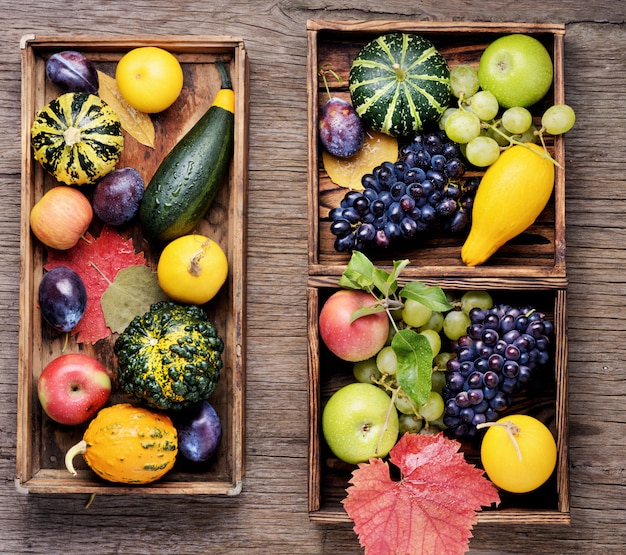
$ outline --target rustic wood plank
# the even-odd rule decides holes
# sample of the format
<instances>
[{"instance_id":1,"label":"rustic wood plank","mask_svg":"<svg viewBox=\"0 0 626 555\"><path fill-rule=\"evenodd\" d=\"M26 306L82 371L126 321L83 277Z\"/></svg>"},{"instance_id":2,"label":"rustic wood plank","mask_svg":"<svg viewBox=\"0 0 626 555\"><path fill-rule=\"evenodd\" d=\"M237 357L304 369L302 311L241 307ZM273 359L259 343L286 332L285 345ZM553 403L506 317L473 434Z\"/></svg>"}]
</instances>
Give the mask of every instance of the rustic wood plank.
<instances>
[{"instance_id":1,"label":"rustic wood plank","mask_svg":"<svg viewBox=\"0 0 626 555\"><path fill-rule=\"evenodd\" d=\"M185 3L185 10L163 2L125 2L123 12L109 27L111 2L90 5L89 10L76 10L68 19L67 6L56 0L7 2L0 16L4 30L0 68L0 211L0 304L3 314L0 354L0 553L121 553L132 555L155 551L187 553L264 554L269 550L297 555L362 554L351 525L310 523L307 505L308 461L306 276L307 272L307 153L306 20L311 19L401 19L565 22L565 99L577 109L578 123L566 139L566 232L568 280L571 526L499 526L482 522L473 529L472 555L532 555L625 553L626 537L624 501L626 446L622 435L626 421L623 347L624 242L626 235L622 158L626 145L626 116L622 108L626 76L623 52L625 6L619 2L565 0L548 4L532 0L504 3L494 12L492 3L428 2L419 6L400 0L354 3L309 1L305 3L231 1L227 8L195 0ZM247 288L246 472L240 497L173 496L158 500L145 496L97 497L89 509L83 508L89 496L20 495L15 492L19 270L20 108L20 37L26 33L91 34L95 28L116 35L159 34L242 36L251 60Z\"/></svg>"}]
</instances>

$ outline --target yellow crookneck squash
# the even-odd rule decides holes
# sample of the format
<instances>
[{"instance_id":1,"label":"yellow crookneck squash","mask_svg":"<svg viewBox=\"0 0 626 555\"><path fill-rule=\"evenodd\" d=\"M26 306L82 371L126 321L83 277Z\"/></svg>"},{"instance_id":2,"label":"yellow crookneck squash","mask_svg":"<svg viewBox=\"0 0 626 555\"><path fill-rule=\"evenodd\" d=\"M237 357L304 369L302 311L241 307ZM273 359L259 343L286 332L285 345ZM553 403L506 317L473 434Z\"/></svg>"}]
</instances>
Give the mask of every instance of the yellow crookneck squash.
<instances>
[{"instance_id":1,"label":"yellow crookneck squash","mask_svg":"<svg viewBox=\"0 0 626 555\"><path fill-rule=\"evenodd\" d=\"M553 162L537 144L527 144L526 146L516 145L504 151L495 163L488 168L478 187L473 205L471 229L461 251L461 258L467 266L476 266L484 263L504 244L530 227L541 213L550 199L554 185L555 171Z\"/></svg>"}]
</instances>

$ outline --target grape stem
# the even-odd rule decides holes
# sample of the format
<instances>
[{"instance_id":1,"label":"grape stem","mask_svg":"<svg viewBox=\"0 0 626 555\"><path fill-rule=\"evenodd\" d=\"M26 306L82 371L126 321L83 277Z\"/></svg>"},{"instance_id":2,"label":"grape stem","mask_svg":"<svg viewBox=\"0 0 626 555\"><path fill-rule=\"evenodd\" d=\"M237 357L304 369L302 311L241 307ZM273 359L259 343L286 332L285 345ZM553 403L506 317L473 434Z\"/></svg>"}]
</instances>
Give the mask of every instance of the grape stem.
<instances>
[{"instance_id":1,"label":"grape stem","mask_svg":"<svg viewBox=\"0 0 626 555\"><path fill-rule=\"evenodd\" d=\"M518 145L528 149L540 155L544 158L549 160L556 166L560 168L562 167L549 153L547 149L543 135L545 131L545 126L533 133L538 136L542 144L543 152L539 153L535 150L530 148L527 143L517 140L514 135L507 135L499 129L500 120L493 120L493 122L480 121L481 127L485 129L490 129L508 141L510 145L501 148L502 151L514 145ZM458 101L458 109L467 111L466 105L462 94Z\"/></svg>"},{"instance_id":2,"label":"grape stem","mask_svg":"<svg viewBox=\"0 0 626 555\"><path fill-rule=\"evenodd\" d=\"M399 389L397 388L392 389L392 393L384 424L379 435L376 449L375 453L378 453L380 451L380 447L384 434L388 427L390 415L392 410L395 410L395 399L398 397Z\"/></svg>"},{"instance_id":3,"label":"grape stem","mask_svg":"<svg viewBox=\"0 0 626 555\"><path fill-rule=\"evenodd\" d=\"M520 428L510 420L502 420L504 421L492 422L486 422L479 424L475 428L480 429L487 427L498 426L504 428L512 442L516 450L519 460L522 461L523 457L517 441L515 436L518 436L520 432Z\"/></svg>"}]
</instances>

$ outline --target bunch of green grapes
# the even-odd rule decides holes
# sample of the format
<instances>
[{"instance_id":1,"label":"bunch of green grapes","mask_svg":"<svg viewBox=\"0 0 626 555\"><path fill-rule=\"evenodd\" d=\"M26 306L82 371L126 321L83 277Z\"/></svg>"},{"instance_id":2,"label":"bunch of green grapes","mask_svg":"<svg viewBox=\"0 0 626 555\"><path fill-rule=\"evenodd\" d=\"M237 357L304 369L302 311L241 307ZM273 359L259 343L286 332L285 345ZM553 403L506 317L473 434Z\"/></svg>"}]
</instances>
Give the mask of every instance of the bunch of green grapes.
<instances>
[{"instance_id":1,"label":"bunch of green grapes","mask_svg":"<svg viewBox=\"0 0 626 555\"><path fill-rule=\"evenodd\" d=\"M442 346L448 347L465 334L470 323L469 314L472 308L489 308L493 303L491 296L487 291L467 291L455 303L455 309L445 313L434 311L418 301L407 298L397 320L399 327L411 327L428 339L433 355L433 361L431 377L431 391L425 403L419 406L403 391L396 379L398 363L395 351L391 346L392 334L386 345L374 357L353 364L353 375L357 381L375 384L393 394L395 407L398 413L401 434L406 433L438 433L446 428L443 421L445 407L442 392L446 382L447 363L453 356L451 350L442 350Z\"/></svg>"},{"instance_id":2,"label":"bunch of green grapes","mask_svg":"<svg viewBox=\"0 0 626 555\"><path fill-rule=\"evenodd\" d=\"M477 71L471 66L463 64L450 69L450 80L451 92L458 100L458 107L451 107L446 110L439 122L440 129L444 130L449 139L461 145L462 152L470 164L479 167L488 167L499 158L501 150L513 144L535 142L539 139L543 142L543 134L558 135L565 133L573 127L576 118L574 110L568 104L557 104L550 107L543 113L541 120L541 128L537 129L531 113L527 108L519 106L509 108L501 112L501 108L494 94L489 91L480 89Z\"/></svg>"}]
</instances>

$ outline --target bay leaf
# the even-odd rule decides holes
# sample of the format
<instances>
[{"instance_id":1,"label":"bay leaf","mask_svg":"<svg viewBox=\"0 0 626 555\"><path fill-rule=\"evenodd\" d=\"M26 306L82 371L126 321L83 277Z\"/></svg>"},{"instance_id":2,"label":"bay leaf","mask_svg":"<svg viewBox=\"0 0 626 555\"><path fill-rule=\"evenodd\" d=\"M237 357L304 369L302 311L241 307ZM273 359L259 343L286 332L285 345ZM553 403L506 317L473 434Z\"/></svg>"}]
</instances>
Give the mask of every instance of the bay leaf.
<instances>
[{"instance_id":1,"label":"bay leaf","mask_svg":"<svg viewBox=\"0 0 626 555\"><path fill-rule=\"evenodd\" d=\"M154 126L149 114L137 110L131 106L122 96L117 86L116 80L108 75L98 70L99 82L99 95L116 113L120 119L123 129L139 142L144 145L153 148L155 143L155 131Z\"/></svg>"},{"instance_id":2,"label":"bay leaf","mask_svg":"<svg viewBox=\"0 0 626 555\"><path fill-rule=\"evenodd\" d=\"M115 333L122 333L134 318L147 312L153 303L163 300L167 300L167 297L158 284L157 275L148 267L144 265L134 265L119 271L102 296L101 301L102 310L108 327Z\"/></svg>"}]
</instances>

